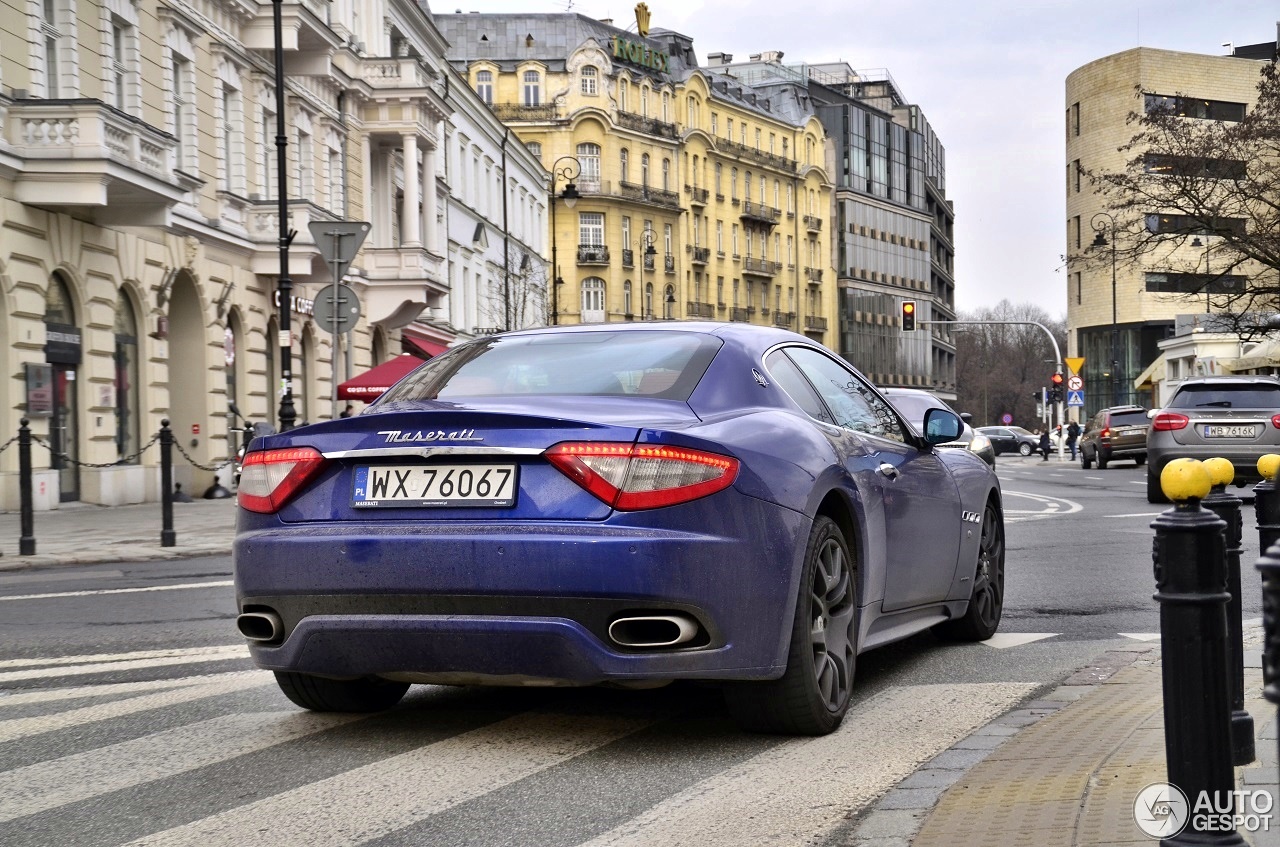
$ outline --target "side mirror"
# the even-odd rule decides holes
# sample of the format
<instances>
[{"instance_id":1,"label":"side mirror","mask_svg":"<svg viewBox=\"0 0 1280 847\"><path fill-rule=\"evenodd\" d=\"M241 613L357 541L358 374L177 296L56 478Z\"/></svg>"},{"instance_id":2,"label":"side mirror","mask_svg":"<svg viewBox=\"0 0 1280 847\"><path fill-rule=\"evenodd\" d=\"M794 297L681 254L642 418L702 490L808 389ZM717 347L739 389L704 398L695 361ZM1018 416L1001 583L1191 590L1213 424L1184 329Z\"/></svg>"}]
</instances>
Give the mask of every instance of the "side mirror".
<instances>
[{"instance_id":1,"label":"side mirror","mask_svg":"<svg viewBox=\"0 0 1280 847\"><path fill-rule=\"evenodd\" d=\"M942 444L957 440L962 432L963 424L959 416L948 410L934 408L926 411L924 422L925 440L931 444Z\"/></svg>"},{"instance_id":2,"label":"side mirror","mask_svg":"<svg viewBox=\"0 0 1280 847\"><path fill-rule=\"evenodd\" d=\"M963 422L967 424L971 424L973 417L972 413L965 412L961 412L959 416Z\"/></svg>"}]
</instances>

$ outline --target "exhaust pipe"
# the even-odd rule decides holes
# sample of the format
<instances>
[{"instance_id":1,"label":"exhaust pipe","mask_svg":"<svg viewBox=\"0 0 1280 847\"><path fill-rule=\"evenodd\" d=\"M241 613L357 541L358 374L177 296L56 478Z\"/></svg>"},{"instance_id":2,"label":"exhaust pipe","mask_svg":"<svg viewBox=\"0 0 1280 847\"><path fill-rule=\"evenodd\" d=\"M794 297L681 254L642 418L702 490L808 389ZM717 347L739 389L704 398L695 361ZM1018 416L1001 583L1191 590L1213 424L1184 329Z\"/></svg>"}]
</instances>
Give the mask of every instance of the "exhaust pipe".
<instances>
[{"instance_id":1,"label":"exhaust pipe","mask_svg":"<svg viewBox=\"0 0 1280 847\"><path fill-rule=\"evenodd\" d=\"M275 612L265 611L263 612L246 612L238 616L236 620L237 628L246 639L257 642L274 642L279 641L283 638L284 632L283 622Z\"/></svg>"},{"instance_id":2,"label":"exhaust pipe","mask_svg":"<svg viewBox=\"0 0 1280 847\"><path fill-rule=\"evenodd\" d=\"M615 643L628 648L655 648L676 646L693 640L699 631L699 624L690 616L675 614L626 617L618 618L609 625L608 632L609 636Z\"/></svg>"}]
</instances>

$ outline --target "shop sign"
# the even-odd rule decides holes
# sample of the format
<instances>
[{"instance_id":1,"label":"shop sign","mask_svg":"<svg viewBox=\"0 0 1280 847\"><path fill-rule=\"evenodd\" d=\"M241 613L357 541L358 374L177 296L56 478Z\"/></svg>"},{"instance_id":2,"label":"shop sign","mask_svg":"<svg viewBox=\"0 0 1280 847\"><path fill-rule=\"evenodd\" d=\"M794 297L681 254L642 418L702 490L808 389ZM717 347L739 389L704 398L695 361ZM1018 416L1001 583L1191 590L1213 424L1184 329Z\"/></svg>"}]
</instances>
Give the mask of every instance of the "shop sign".
<instances>
[{"instance_id":1,"label":"shop sign","mask_svg":"<svg viewBox=\"0 0 1280 847\"><path fill-rule=\"evenodd\" d=\"M314 301L309 299L301 298L295 295L290 295L290 308L292 313L311 316L313 313ZM278 310L280 307L280 293L278 287L273 293L273 301L274 307Z\"/></svg>"},{"instance_id":2,"label":"shop sign","mask_svg":"<svg viewBox=\"0 0 1280 847\"><path fill-rule=\"evenodd\" d=\"M72 325L68 325L46 322L45 349L46 361L52 363L77 365L81 363L81 355L82 337L80 329Z\"/></svg>"},{"instance_id":3,"label":"shop sign","mask_svg":"<svg viewBox=\"0 0 1280 847\"><path fill-rule=\"evenodd\" d=\"M52 368L49 364L24 362L26 390L26 416L34 418L52 416L53 405Z\"/></svg>"},{"instance_id":4,"label":"shop sign","mask_svg":"<svg viewBox=\"0 0 1280 847\"><path fill-rule=\"evenodd\" d=\"M669 73L669 54L656 50L644 44L615 36L612 40L613 54L615 58L621 59L637 65L664 73Z\"/></svg>"}]
</instances>

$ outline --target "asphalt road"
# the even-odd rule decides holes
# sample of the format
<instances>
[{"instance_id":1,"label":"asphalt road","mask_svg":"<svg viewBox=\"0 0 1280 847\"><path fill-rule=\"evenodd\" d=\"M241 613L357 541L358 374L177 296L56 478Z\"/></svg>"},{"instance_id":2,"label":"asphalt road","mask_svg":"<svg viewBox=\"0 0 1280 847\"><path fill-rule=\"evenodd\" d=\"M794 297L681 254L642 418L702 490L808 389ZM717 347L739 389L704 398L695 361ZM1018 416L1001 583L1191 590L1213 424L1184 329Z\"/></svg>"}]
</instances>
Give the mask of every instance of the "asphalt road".
<instances>
[{"instance_id":1,"label":"asphalt road","mask_svg":"<svg viewBox=\"0 0 1280 847\"><path fill-rule=\"evenodd\" d=\"M1087 473L1073 465L1002 456L998 464L1007 504L1008 577L1005 621L995 639L985 644L949 644L925 634L860 657L854 709L839 732L817 740L744 735L733 727L714 688L685 684L652 691L491 689L416 686L395 711L375 716L314 715L295 709L276 689L270 675L254 670L234 630L229 558L51 568L0 575L0 845L211 845L253 843L325 845L660 845L832 844L852 815L960 738L1111 648L1136 645L1158 632L1149 524L1160 508L1146 504L1143 471L1123 464ZM1259 616L1257 581L1248 570L1245 618ZM1251 507L1246 509L1246 563L1258 555Z\"/></svg>"}]
</instances>

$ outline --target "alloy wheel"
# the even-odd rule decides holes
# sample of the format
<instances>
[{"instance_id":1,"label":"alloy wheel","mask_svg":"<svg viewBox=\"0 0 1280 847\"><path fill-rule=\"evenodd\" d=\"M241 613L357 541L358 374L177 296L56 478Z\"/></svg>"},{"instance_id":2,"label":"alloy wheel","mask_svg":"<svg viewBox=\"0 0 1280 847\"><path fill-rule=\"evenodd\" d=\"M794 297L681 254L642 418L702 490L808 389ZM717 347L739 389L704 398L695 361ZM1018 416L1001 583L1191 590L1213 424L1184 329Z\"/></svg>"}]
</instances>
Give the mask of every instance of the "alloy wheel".
<instances>
[{"instance_id":1,"label":"alloy wheel","mask_svg":"<svg viewBox=\"0 0 1280 847\"><path fill-rule=\"evenodd\" d=\"M835 710L847 701L854 664L854 602L853 575L843 548L833 539L827 538L817 552L810 593L810 640L815 678L821 697L828 709Z\"/></svg>"}]
</instances>

